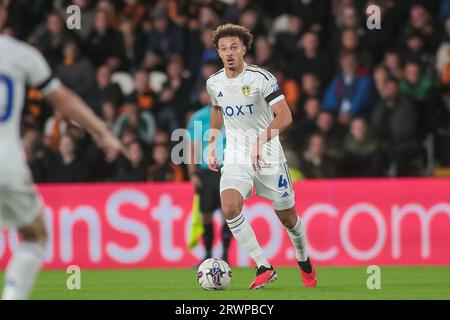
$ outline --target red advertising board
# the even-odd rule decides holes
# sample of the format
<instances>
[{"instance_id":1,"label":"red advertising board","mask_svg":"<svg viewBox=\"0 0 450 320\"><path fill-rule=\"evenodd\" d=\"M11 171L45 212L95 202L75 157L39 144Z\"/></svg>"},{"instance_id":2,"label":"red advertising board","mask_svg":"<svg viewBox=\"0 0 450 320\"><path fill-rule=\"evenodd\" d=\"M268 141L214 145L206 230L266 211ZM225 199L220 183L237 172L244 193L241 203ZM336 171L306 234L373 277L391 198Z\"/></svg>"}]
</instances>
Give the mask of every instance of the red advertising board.
<instances>
[{"instance_id":1,"label":"red advertising board","mask_svg":"<svg viewBox=\"0 0 450 320\"><path fill-rule=\"evenodd\" d=\"M328 180L302 181L295 183L296 201L298 211L305 223L308 235L310 257L319 265L450 265L450 179L385 179L339 180ZM187 250L187 241L190 228L193 191L189 183L146 184L110 184L40 185L39 190L45 202L46 210L45 214L49 232L45 267L49 269L62 269L74 264L84 268L137 268L190 267L196 264L204 253L201 244L192 251ZM250 222L266 255L275 266L295 265L295 254L288 235L274 213L270 201L255 196L245 202L243 212ZM16 230L0 233L0 268L4 268L12 252L18 248L19 240ZM249 259L233 240L230 253L230 264L243 266L252 265ZM215 212L215 234L219 235L221 222L220 212ZM220 239L215 239L214 254L220 257L221 253Z\"/></svg>"}]
</instances>

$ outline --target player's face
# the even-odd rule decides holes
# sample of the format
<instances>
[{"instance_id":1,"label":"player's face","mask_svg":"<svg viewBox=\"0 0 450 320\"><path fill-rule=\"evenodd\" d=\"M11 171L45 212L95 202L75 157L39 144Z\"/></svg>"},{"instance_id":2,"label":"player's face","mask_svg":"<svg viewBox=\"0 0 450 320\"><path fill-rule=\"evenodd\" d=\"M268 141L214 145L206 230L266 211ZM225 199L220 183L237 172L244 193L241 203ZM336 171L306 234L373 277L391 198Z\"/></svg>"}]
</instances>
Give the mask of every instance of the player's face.
<instances>
[{"instance_id":1,"label":"player's face","mask_svg":"<svg viewBox=\"0 0 450 320\"><path fill-rule=\"evenodd\" d=\"M242 66L243 62L243 57L246 51L246 49L241 40L237 37L225 37L219 39L218 46L218 53L226 69L230 69L232 70L237 69Z\"/></svg>"}]
</instances>

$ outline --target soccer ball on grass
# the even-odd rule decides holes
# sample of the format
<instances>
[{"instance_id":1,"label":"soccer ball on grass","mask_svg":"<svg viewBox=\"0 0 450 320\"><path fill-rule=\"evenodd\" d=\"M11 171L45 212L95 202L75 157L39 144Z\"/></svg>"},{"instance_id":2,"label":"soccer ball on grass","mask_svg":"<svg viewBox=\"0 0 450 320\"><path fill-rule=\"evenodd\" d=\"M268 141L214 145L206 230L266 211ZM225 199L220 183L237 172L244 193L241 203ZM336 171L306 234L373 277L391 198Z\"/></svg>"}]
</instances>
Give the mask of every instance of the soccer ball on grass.
<instances>
[{"instance_id":1,"label":"soccer ball on grass","mask_svg":"<svg viewBox=\"0 0 450 320\"><path fill-rule=\"evenodd\" d=\"M221 259L217 258L209 258L202 262L198 269L197 273L197 277L199 284L203 289L208 290L222 290L226 289L229 285L231 281L232 276L232 272L230 267L227 262Z\"/></svg>"}]
</instances>

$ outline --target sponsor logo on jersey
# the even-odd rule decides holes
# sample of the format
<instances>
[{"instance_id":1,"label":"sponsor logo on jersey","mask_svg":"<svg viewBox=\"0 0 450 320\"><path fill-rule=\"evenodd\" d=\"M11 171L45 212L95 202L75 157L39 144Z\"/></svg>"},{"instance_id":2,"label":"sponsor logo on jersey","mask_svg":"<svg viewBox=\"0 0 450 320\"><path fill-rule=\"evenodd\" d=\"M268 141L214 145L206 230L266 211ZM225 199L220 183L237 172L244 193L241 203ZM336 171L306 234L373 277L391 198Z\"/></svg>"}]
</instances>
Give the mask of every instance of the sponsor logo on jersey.
<instances>
[{"instance_id":1,"label":"sponsor logo on jersey","mask_svg":"<svg viewBox=\"0 0 450 320\"><path fill-rule=\"evenodd\" d=\"M221 91L218 93L218 97L223 97L223 95Z\"/></svg>"}]
</instances>

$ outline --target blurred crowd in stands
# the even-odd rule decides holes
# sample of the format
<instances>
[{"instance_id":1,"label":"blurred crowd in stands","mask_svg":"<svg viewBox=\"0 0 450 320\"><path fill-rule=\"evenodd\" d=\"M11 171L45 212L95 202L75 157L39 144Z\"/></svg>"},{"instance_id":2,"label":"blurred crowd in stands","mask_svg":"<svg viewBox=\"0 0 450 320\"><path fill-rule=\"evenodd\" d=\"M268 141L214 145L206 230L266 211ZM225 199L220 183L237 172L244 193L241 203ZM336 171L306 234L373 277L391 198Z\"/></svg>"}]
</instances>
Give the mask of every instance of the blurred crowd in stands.
<instances>
[{"instance_id":1,"label":"blurred crowd in stands","mask_svg":"<svg viewBox=\"0 0 450 320\"><path fill-rule=\"evenodd\" d=\"M82 97L129 149L131 159L120 158L113 162L108 162L92 140L77 124L68 122L47 105L36 88L28 88L21 129L28 162L36 182L133 181L181 181L189 179L185 166L171 162L171 133L178 128L186 128L190 117L196 110L211 103L205 88L205 79L222 67L216 51L211 42L211 34L218 25L228 22L237 23L250 29L256 38L246 57L246 61L266 68L276 76L293 114L293 125L281 135L289 165L307 178L409 176L430 176L436 167L450 167L450 0L277 0L75 0L71 1L23 0L0 0L0 32L26 41L41 51L60 80ZM81 29L69 30L66 25L66 7L73 4L81 8ZM376 4L381 10L381 29L368 29L366 7Z\"/></svg>"}]
</instances>

